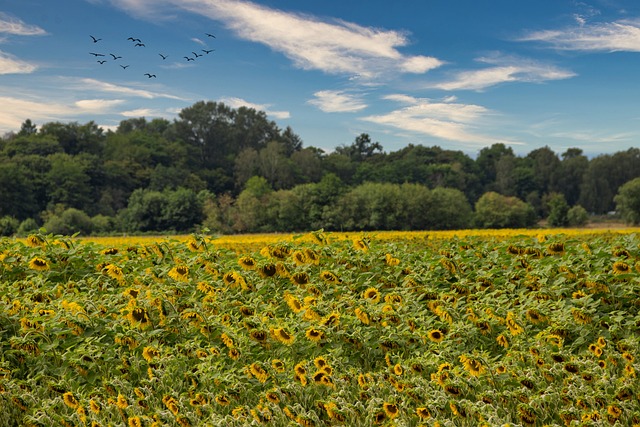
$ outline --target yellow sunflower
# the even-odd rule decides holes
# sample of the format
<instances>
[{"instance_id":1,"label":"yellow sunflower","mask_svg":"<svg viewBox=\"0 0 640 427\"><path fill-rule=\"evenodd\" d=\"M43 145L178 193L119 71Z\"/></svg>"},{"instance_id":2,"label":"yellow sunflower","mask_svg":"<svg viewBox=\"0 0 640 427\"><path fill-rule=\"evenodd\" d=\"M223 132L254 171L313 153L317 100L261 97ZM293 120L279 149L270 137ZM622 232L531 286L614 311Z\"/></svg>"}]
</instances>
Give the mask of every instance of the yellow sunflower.
<instances>
[{"instance_id":1,"label":"yellow sunflower","mask_svg":"<svg viewBox=\"0 0 640 427\"><path fill-rule=\"evenodd\" d=\"M72 392L67 392L63 394L63 402L69 407L73 409L77 408L79 404L78 400L76 399Z\"/></svg>"},{"instance_id":2,"label":"yellow sunflower","mask_svg":"<svg viewBox=\"0 0 640 427\"><path fill-rule=\"evenodd\" d=\"M627 274L631 272L631 268L627 263L620 261L618 261L613 264L613 273L616 274Z\"/></svg>"},{"instance_id":3,"label":"yellow sunflower","mask_svg":"<svg viewBox=\"0 0 640 427\"><path fill-rule=\"evenodd\" d=\"M321 341L324 337L325 335L323 331L312 327L306 330L305 336L312 342L317 342Z\"/></svg>"},{"instance_id":4,"label":"yellow sunflower","mask_svg":"<svg viewBox=\"0 0 640 427\"><path fill-rule=\"evenodd\" d=\"M288 345L292 345L295 340L295 336L290 333L284 328L275 328L271 330L271 332L272 336L277 340L282 343Z\"/></svg>"},{"instance_id":5,"label":"yellow sunflower","mask_svg":"<svg viewBox=\"0 0 640 427\"><path fill-rule=\"evenodd\" d=\"M243 256L238 259L238 263L243 269L248 270L252 270L256 269L257 265L255 259L249 256Z\"/></svg>"},{"instance_id":6,"label":"yellow sunflower","mask_svg":"<svg viewBox=\"0 0 640 427\"><path fill-rule=\"evenodd\" d=\"M320 276L323 281L328 284L336 284L340 283L340 280L338 276L334 273L330 271L327 270L320 272Z\"/></svg>"},{"instance_id":7,"label":"yellow sunflower","mask_svg":"<svg viewBox=\"0 0 640 427\"><path fill-rule=\"evenodd\" d=\"M383 409L385 414L389 419L393 419L397 417L399 414L399 410L398 406L394 403L384 402L383 405Z\"/></svg>"},{"instance_id":8,"label":"yellow sunflower","mask_svg":"<svg viewBox=\"0 0 640 427\"><path fill-rule=\"evenodd\" d=\"M189 270L188 266L184 265L179 265L174 267L169 271L168 276L172 278L177 281L185 282L188 281L189 277Z\"/></svg>"},{"instance_id":9,"label":"yellow sunflower","mask_svg":"<svg viewBox=\"0 0 640 427\"><path fill-rule=\"evenodd\" d=\"M49 270L50 266L47 260L39 257L34 257L29 263L29 268L30 268L37 271L44 271Z\"/></svg>"},{"instance_id":10,"label":"yellow sunflower","mask_svg":"<svg viewBox=\"0 0 640 427\"><path fill-rule=\"evenodd\" d=\"M438 343L444 340L444 334L438 329L434 329L428 332L428 338L432 341Z\"/></svg>"},{"instance_id":11,"label":"yellow sunflower","mask_svg":"<svg viewBox=\"0 0 640 427\"><path fill-rule=\"evenodd\" d=\"M376 288L370 287L363 292L362 297L366 300L372 303L378 303L380 300L380 296L379 292Z\"/></svg>"}]
</instances>

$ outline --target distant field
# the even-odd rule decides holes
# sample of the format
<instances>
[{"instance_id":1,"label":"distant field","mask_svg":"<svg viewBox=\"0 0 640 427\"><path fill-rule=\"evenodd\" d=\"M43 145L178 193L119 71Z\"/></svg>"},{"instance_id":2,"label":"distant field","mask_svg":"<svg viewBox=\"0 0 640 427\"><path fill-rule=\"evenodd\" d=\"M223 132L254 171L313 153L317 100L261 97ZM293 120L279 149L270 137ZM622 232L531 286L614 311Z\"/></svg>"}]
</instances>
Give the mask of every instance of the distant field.
<instances>
[{"instance_id":1,"label":"distant field","mask_svg":"<svg viewBox=\"0 0 640 427\"><path fill-rule=\"evenodd\" d=\"M250 425L353 426L536 426L611 425L640 426L640 383L636 379L640 358L640 243L637 228L603 229L473 230L442 232L311 233L302 235L272 235L87 238L77 239L35 235L23 240L0 240L0 425L81 426L246 426Z\"/></svg>"}]
</instances>

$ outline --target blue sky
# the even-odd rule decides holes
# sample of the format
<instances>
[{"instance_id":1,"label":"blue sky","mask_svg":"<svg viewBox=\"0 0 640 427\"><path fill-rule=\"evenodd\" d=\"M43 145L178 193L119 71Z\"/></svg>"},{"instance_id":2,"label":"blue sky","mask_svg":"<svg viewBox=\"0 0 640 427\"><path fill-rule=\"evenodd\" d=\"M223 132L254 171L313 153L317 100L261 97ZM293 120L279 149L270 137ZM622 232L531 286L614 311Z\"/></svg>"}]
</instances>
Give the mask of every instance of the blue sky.
<instances>
[{"instance_id":1,"label":"blue sky","mask_svg":"<svg viewBox=\"0 0 640 427\"><path fill-rule=\"evenodd\" d=\"M500 141L522 155L546 145L559 154L575 146L590 156L629 149L640 142L640 3L636 0L384 0L0 0L0 134L17 130L27 117L37 124L54 121L87 123L91 119L106 129L115 129L121 120L137 117L174 119L180 110L200 100L222 102L235 108L245 105L263 111L282 128L290 125L306 145L331 150L339 145L352 143L358 134L367 133L390 153L411 143L463 151L473 157L483 148ZM144 46L137 46L128 37L140 39Z\"/></svg>"}]
</instances>

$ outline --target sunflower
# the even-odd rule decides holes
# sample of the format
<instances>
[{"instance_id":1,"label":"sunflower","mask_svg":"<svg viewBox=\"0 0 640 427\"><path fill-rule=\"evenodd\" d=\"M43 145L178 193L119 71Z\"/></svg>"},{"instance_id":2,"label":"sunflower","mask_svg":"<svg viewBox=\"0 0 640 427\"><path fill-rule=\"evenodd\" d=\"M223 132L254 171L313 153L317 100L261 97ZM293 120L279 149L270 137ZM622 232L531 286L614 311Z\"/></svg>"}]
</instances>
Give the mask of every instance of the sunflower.
<instances>
[{"instance_id":1,"label":"sunflower","mask_svg":"<svg viewBox=\"0 0 640 427\"><path fill-rule=\"evenodd\" d=\"M294 261L297 265L302 265L306 263L307 262L307 258L304 252L300 251L295 251L292 255L292 257Z\"/></svg>"},{"instance_id":2,"label":"sunflower","mask_svg":"<svg viewBox=\"0 0 640 427\"><path fill-rule=\"evenodd\" d=\"M73 409L77 408L79 404L78 400L75 398L72 392L67 392L63 394L63 402L69 407Z\"/></svg>"},{"instance_id":3,"label":"sunflower","mask_svg":"<svg viewBox=\"0 0 640 427\"><path fill-rule=\"evenodd\" d=\"M142 423L140 418L136 416L128 418L128 423L129 427L142 427Z\"/></svg>"},{"instance_id":4,"label":"sunflower","mask_svg":"<svg viewBox=\"0 0 640 427\"><path fill-rule=\"evenodd\" d=\"M287 345L292 345L295 340L295 336L289 333L286 329L282 328L276 328L271 330L271 333L274 338L280 342Z\"/></svg>"},{"instance_id":5,"label":"sunflower","mask_svg":"<svg viewBox=\"0 0 640 427\"><path fill-rule=\"evenodd\" d=\"M512 335L515 336L525 331L524 330L517 322L516 322L514 313L512 312L508 312L506 317L506 321L507 327Z\"/></svg>"},{"instance_id":6,"label":"sunflower","mask_svg":"<svg viewBox=\"0 0 640 427\"><path fill-rule=\"evenodd\" d=\"M29 267L34 270L39 271L44 271L49 270L50 266L47 260L38 257L34 257L29 263Z\"/></svg>"},{"instance_id":7,"label":"sunflower","mask_svg":"<svg viewBox=\"0 0 640 427\"><path fill-rule=\"evenodd\" d=\"M307 263L318 265L320 261L320 255L315 251L309 248L305 248L304 251Z\"/></svg>"},{"instance_id":8,"label":"sunflower","mask_svg":"<svg viewBox=\"0 0 640 427\"><path fill-rule=\"evenodd\" d=\"M376 288L370 287L363 292L362 297L366 300L372 303L378 303L380 300L380 296L379 292Z\"/></svg>"},{"instance_id":9,"label":"sunflower","mask_svg":"<svg viewBox=\"0 0 640 427\"><path fill-rule=\"evenodd\" d=\"M126 409L129 405L129 404L125 396L121 394L118 394L116 402L116 406L121 409Z\"/></svg>"},{"instance_id":10,"label":"sunflower","mask_svg":"<svg viewBox=\"0 0 640 427\"><path fill-rule=\"evenodd\" d=\"M399 409L397 405L394 403L383 402L383 409L385 414L388 418L393 419L397 417L399 413Z\"/></svg>"},{"instance_id":11,"label":"sunflower","mask_svg":"<svg viewBox=\"0 0 640 427\"><path fill-rule=\"evenodd\" d=\"M504 348L508 348L509 344L508 339L502 334L500 334L496 339L497 343Z\"/></svg>"},{"instance_id":12,"label":"sunflower","mask_svg":"<svg viewBox=\"0 0 640 427\"><path fill-rule=\"evenodd\" d=\"M253 329L252 329L249 334L250 338L260 343L262 343L266 342L267 338L267 333L261 330Z\"/></svg>"},{"instance_id":13,"label":"sunflower","mask_svg":"<svg viewBox=\"0 0 640 427\"><path fill-rule=\"evenodd\" d=\"M355 314L356 316L363 324L368 325L370 324L370 320L369 316L366 312L359 308L355 308Z\"/></svg>"},{"instance_id":14,"label":"sunflower","mask_svg":"<svg viewBox=\"0 0 640 427\"><path fill-rule=\"evenodd\" d=\"M274 391L267 391L265 395L266 400L271 403L276 404L280 403L280 399L278 394Z\"/></svg>"},{"instance_id":15,"label":"sunflower","mask_svg":"<svg viewBox=\"0 0 640 427\"><path fill-rule=\"evenodd\" d=\"M627 274L631 272L631 268L627 263L620 261L618 261L613 263L613 273L616 274Z\"/></svg>"},{"instance_id":16,"label":"sunflower","mask_svg":"<svg viewBox=\"0 0 640 427\"><path fill-rule=\"evenodd\" d=\"M314 342L318 342L322 340L325 336L324 332L321 330L312 327L306 330L305 336L311 341Z\"/></svg>"},{"instance_id":17,"label":"sunflower","mask_svg":"<svg viewBox=\"0 0 640 427\"><path fill-rule=\"evenodd\" d=\"M560 242L555 242L557 243L552 243L548 245L547 249L548 253L552 254L560 254L564 253L565 250L564 243Z\"/></svg>"},{"instance_id":18,"label":"sunflower","mask_svg":"<svg viewBox=\"0 0 640 427\"><path fill-rule=\"evenodd\" d=\"M271 365L273 369L277 372L284 372L286 368L285 364L282 360L278 359L274 359L271 361Z\"/></svg>"},{"instance_id":19,"label":"sunflower","mask_svg":"<svg viewBox=\"0 0 640 427\"><path fill-rule=\"evenodd\" d=\"M152 360L160 355L160 353L156 348L149 346L143 348L142 356L147 362L151 362Z\"/></svg>"},{"instance_id":20,"label":"sunflower","mask_svg":"<svg viewBox=\"0 0 640 427\"><path fill-rule=\"evenodd\" d=\"M385 256L385 263L390 266L395 266L399 265L400 261L398 258L393 257L393 255L389 253L388 252Z\"/></svg>"},{"instance_id":21,"label":"sunflower","mask_svg":"<svg viewBox=\"0 0 640 427\"><path fill-rule=\"evenodd\" d=\"M235 348L231 348L228 353L229 357L234 360L238 360L240 358L241 354L239 350Z\"/></svg>"},{"instance_id":22,"label":"sunflower","mask_svg":"<svg viewBox=\"0 0 640 427\"><path fill-rule=\"evenodd\" d=\"M621 415L622 414L622 410L619 406L615 405L609 405L607 408L607 414L614 419L618 419Z\"/></svg>"},{"instance_id":23,"label":"sunflower","mask_svg":"<svg viewBox=\"0 0 640 427\"><path fill-rule=\"evenodd\" d=\"M138 326L142 328L146 328L146 327L150 326L151 322L147 312L144 308L140 307L136 307L131 310L127 317L130 322L133 326Z\"/></svg>"},{"instance_id":24,"label":"sunflower","mask_svg":"<svg viewBox=\"0 0 640 427\"><path fill-rule=\"evenodd\" d=\"M362 239L354 239L353 241L353 245L355 249L363 252L367 252L369 249L369 243L368 239L364 238Z\"/></svg>"},{"instance_id":25,"label":"sunflower","mask_svg":"<svg viewBox=\"0 0 640 427\"><path fill-rule=\"evenodd\" d=\"M110 277L116 280L121 281L124 279L124 275L120 267L117 266L113 264L108 264L104 267L103 271Z\"/></svg>"},{"instance_id":26,"label":"sunflower","mask_svg":"<svg viewBox=\"0 0 640 427\"><path fill-rule=\"evenodd\" d=\"M438 343L444 340L444 334L438 329L434 329L428 332L428 338L432 341Z\"/></svg>"},{"instance_id":27,"label":"sunflower","mask_svg":"<svg viewBox=\"0 0 640 427\"><path fill-rule=\"evenodd\" d=\"M269 263L259 267L258 270L259 275L264 278L268 277L272 277L277 273L277 269L275 264Z\"/></svg>"},{"instance_id":28,"label":"sunflower","mask_svg":"<svg viewBox=\"0 0 640 427\"><path fill-rule=\"evenodd\" d=\"M293 284L300 286L303 286L309 283L310 279L308 273L304 272L297 272L293 274L292 274L290 278Z\"/></svg>"},{"instance_id":29,"label":"sunflower","mask_svg":"<svg viewBox=\"0 0 640 427\"><path fill-rule=\"evenodd\" d=\"M431 414L429 410L425 407L419 407L416 409L416 413L420 419L427 419L431 418Z\"/></svg>"},{"instance_id":30,"label":"sunflower","mask_svg":"<svg viewBox=\"0 0 640 427\"><path fill-rule=\"evenodd\" d=\"M220 394L215 397L216 404L217 403L222 406L226 406L230 404L230 400L229 397L223 394Z\"/></svg>"},{"instance_id":31,"label":"sunflower","mask_svg":"<svg viewBox=\"0 0 640 427\"><path fill-rule=\"evenodd\" d=\"M256 269L257 265L255 259L249 256L243 256L238 259L238 263L243 269L248 270L252 270Z\"/></svg>"},{"instance_id":32,"label":"sunflower","mask_svg":"<svg viewBox=\"0 0 640 427\"><path fill-rule=\"evenodd\" d=\"M233 339L226 334L227 333L222 333L220 338L224 345L228 348L234 348L234 344Z\"/></svg>"},{"instance_id":33,"label":"sunflower","mask_svg":"<svg viewBox=\"0 0 640 427\"><path fill-rule=\"evenodd\" d=\"M324 326L334 326L339 324L340 322L340 313L335 311L321 319L321 324Z\"/></svg>"},{"instance_id":34,"label":"sunflower","mask_svg":"<svg viewBox=\"0 0 640 427\"><path fill-rule=\"evenodd\" d=\"M395 364L393 368L393 371L395 375L400 376L402 375L404 371L402 366L399 364Z\"/></svg>"},{"instance_id":35,"label":"sunflower","mask_svg":"<svg viewBox=\"0 0 640 427\"><path fill-rule=\"evenodd\" d=\"M168 276L172 278L177 281L185 282L188 281L189 271L189 270L188 266L184 265L179 265L174 267L169 271Z\"/></svg>"},{"instance_id":36,"label":"sunflower","mask_svg":"<svg viewBox=\"0 0 640 427\"><path fill-rule=\"evenodd\" d=\"M325 283L330 284L337 284L341 282L340 278L334 273L330 271L326 270L320 273L320 277Z\"/></svg>"},{"instance_id":37,"label":"sunflower","mask_svg":"<svg viewBox=\"0 0 640 427\"><path fill-rule=\"evenodd\" d=\"M463 365L466 370L473 376L477 377L483 374L486 370L482 363L477 359L471 358L464 355L461 355L459 358Z\"/></svg>"},{"instance_id":38,"label":"sunflower","mask_svg":"<svg viewBox=\"0 0 640 427\"><path fill-rule=\"evenodd\" d=\"M304 362L298 362L294 367L294 373L297 375L306 375L307 371Z\"/></svg>"},{"instance_id":39,"label":"sunflower","mask_svg":"<svg viewBox=\"0 0 640 427\"><path fill-rule=\"evenodd\" d=\"M251 364L249 368L251 373L260 383L265 383L268 378L268 374L264 368L263 368L259 363L255 362Z\"/></svg>"}]
</instances>

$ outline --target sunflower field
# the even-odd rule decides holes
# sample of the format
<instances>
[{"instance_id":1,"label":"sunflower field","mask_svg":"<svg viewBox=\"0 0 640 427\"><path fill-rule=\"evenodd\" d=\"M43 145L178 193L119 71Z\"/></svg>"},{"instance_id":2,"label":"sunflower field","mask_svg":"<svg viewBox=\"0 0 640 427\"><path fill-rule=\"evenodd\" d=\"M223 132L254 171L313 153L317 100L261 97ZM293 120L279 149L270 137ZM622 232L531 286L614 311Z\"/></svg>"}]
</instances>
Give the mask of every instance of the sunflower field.
<instances>
[{"instance_id":1,"label":"sunflower field","mask_svg":"<svg viewBox=\"0 0 640 427\"><path fill-rule=\"evenodd\" d=\"M278 236L230 242L198 234L184 238L114 242L35 234L24 240L0 240L0 426L379 426L640 426L640 381L636 378L640 360L640 240L634 232L575 232L542 234L535 232L329 234L320 231L301 236Z\"/></svg>"}]
</instances>

